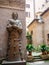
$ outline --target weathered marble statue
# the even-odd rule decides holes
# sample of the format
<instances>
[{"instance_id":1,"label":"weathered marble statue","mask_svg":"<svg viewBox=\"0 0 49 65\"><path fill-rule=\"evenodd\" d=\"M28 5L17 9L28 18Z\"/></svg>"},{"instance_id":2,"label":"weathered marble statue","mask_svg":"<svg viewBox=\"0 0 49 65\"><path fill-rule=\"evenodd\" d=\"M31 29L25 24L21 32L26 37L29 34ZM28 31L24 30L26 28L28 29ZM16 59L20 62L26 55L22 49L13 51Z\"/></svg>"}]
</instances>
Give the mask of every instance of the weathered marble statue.
<instances>
[{"instance_id":1,"label":"weathered marble statue","mask_svg":"<svg viewBox=\"0 0 49 65\"><path fill-rule=\"evenodd\" d=\"M17 26L18 28L22 29L22 24L20 20L18 18L18 14L13 12L12 15L12 19L9 19L9 23L8 26Z\"/></svg>"}]
</instances>

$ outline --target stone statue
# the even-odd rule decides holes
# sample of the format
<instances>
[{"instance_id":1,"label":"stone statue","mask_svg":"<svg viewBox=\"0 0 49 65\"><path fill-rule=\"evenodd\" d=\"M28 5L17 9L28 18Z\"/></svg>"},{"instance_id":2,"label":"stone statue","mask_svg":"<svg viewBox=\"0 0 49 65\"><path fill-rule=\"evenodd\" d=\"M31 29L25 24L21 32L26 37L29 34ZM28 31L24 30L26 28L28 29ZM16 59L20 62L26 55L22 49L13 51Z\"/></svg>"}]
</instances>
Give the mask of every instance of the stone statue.
<instances>
[{"instance_id":1,"label":"stone statue","mask_svg":"<svg viewBox=\"0 0 49 65\"><path fill-rule=\"evenodd\" d=\"M16 26L21 29L22 29L22 24L20 20L18 20L18 14L13 12L12 15L12 19L7 20L9 21L8 27L9 26Z\"/></svg>"},{"instance_id":2,"label":"stone statue","mask_svg":"<svg viewBox=\"0 0 49 65\"><path fill-rule=\"evenodd\" d=\"M7 30L9 34L8 35L8 44L7 49L8 47L7 52L7 59L10 60L20 60L20 54L19 47L20 39L18 39L22 36L20 35L22 31L22 25L20 20L18 20L18 14L13 12L12 15L12 19L7 20L9 21L9 24L7 26ZM14 50L14 51L13 52L13 50Z\"/></svg>"}]
</instances>

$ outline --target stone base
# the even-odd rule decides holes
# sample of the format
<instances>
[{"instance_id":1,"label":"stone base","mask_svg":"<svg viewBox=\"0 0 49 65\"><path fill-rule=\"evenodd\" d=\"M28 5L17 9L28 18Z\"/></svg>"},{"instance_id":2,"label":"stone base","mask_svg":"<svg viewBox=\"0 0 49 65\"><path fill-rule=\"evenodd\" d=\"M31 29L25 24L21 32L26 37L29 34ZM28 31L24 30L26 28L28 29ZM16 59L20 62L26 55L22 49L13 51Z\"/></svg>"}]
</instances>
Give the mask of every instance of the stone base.
<instances>
[{"instance_id":1,"label":"stone base","mask_svg":"<svg viewBox=\"0 0 49 65\"><path fill-rule=\"evenodd\" d=\"M28 56L27 59L27 61L33 61L33 56Z\"/></svg>"},{"instance_id":2,"label":"stone base","mask_svg":"<svg viewBox=\"0 0 49 65\"><path fill-rule=\"evenodd\" d=\"M2 65L26 65L26 61L4 61L3 60Z\"/></svg>"},{"instance_id":3,"label":"stone base","mask_svg":"<svg viewBox=\"0 0 49 65\"><path fill-rule=\"evenodd\" d=\"M45 60L49 59L48 53L47 55L41 55L40 57L44 60Z\"/></svg>"}]
</instances>

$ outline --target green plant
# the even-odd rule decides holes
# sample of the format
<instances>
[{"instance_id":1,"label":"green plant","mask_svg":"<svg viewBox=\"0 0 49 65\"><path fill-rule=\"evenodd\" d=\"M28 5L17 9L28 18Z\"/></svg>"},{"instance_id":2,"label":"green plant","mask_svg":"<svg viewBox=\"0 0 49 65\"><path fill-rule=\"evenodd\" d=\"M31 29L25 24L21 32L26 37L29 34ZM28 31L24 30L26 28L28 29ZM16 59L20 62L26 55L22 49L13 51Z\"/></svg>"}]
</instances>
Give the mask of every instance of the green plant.
<instances>
[{"instance_id":1,"label":"green plant","mask_svg":"<svg viewBox=\"0 0 49 65\"><path fill-rule=\"evenodd\" d=\"M34 49L32 45L33 44L28 44L26 47L26 48L28 52L32 52L33 48Z\"/></svg>"},{"instance_id":2,"label":"green plant","mask_svg":"<svg viewBox=\"0 0 49 65\"><path fill-rule=\"evenodd\" d=\"M40 51L40 46L37 46L34 48L36 52L40 52L41 50Z\"/></svg>"},{"instance_id":3,"label":"green plant","mask_svg":"<svg viewBox=\"0 0 49 65\"><path fill-rule=\"evenodd\" d=\"M28 40L32 40L32 38L31 33L30 35L28 31L26 36Z\"/></svg>"},{"instance_id":4,"label":"green plant","mask_svg":"<svg viewBox=\"0 0 49 65\"><path fill-rule=\"evenodd\" d=\"M47 50L46 44L42 44L40 47L41 51L43 52Z\"/></svg>"},{"instance_id":5,"label":"green plant","mask_svg":"<svg viewBox=\"0 0 49 65\"><path fill-rule=\"evenodd\" d=\"M29 53L28 55L32 55L33 48L32 43L32 38L31 33L30 35L28 31L27 33L27 37L26 35L27 39L27 44L26 48Z\"/></svg>"},{"instance_id":6,"label":"green plant","mask_svg":"<svg viewBox=\"0 0 49 65\"><path fill-rule=\"evenodd\" d=\"M49 46L47 46L47 52L49 55Z\"/></svg>"}]
</instances>

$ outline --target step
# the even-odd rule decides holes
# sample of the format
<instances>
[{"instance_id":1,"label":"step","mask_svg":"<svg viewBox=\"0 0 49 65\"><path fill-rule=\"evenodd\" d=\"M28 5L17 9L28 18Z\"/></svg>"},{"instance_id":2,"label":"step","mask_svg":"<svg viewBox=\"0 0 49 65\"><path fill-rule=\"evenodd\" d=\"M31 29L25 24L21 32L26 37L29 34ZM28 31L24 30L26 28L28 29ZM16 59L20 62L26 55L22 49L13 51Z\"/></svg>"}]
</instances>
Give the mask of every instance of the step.
<instances>
[{"instance_id":1,"label":"step","mask_svg":"<svg viewBox=\"0 0 49 65\"><path fill-rule=\"evenodd\" d=\"M34 59L34 61L42 61L42 59Z\"/></svg>"},{"instance_id":2,"label":"step","mask_svg":"<svg viewBox=\"0 0 49 65\"><path fill-rule=\"evenodd\" d=\"M4 61L3 60L2 65L26 65L26 61Z\"/></svg>"},{"instance_id":3,"label":"step","mask_svg":"<svg viewBox=\"0 0 49 65\"><path fill-rule=\"evenodd\" d=\"M41 59L40 56L34 56L34 59Z\"/></svg>"},{"instance_id":4,"label":"step","mask_svg":"<svg viewBox=\"0 0 49 65\"><path fill-rule=\"evenodd\" d=\"M33 57L36 58L41 58L39 57Z\"/></svg>"}]
</instances>

